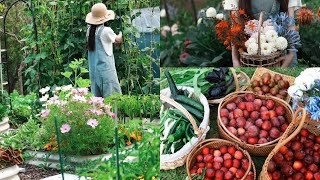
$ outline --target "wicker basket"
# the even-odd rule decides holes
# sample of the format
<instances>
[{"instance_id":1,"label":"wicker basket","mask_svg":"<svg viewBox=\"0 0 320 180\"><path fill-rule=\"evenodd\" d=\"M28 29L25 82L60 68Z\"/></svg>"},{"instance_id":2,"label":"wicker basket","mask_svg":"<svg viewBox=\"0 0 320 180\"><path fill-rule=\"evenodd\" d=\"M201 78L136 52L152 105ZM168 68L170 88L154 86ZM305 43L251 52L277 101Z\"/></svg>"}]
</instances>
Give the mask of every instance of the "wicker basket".
<instances>
[{"instance_id":1,"label":"wicker basket","mask_svg":"<svg viewBox=\"0 0 320 180\"><path fill-rule=\"evenodd\" d=\"M271 180L271 178L269 178L267 168L270 161L274 155L278 152L281 147L285 145L290 141L300 132L302 128L306 128L308 130L312 133L318 136L320 135L320 129L316 127L319 126L320 122L315 121L310 119L310 115L306 113L305 109L299 108L295 113L294 118L292 122L284 133L276 147L274 148L267 158L262 168L262 170L259 177L260 180Z\"/></svg>"},{"instance_id":2,"label":"wicker basket","mask_svg":"<svg viewBox=\"0 0 320 180\"><path fill-rule=\"evenodd\" d=\"M273 71L266 68L265 68L260 67L256 69L251 79L251 81L260 79L264 73L270 73L271 77L275 77L273 76L277 74L280 75L283 79L284 80L288 81L290 86L294 85L295 77L286 75L279 73ZM285 101L289 103L291 99L291 95L290 97L289 93L285 99Z\"/></svg>"},{"instance_id":3,"label":"wicker basket","mask_svg":"<svg viewBox=\"0 0 320 180\"><path fill-rule=\"evenodd\" d=\"M251 154L257 156L265 156L267 155L273 150L280 138L278 138L272 141L262 144L258 144L252 145L245 142L241 140L230 132L227 129L222 122L222 121L220 117L220 112L221 108L225 107L230 101L237 97L241 97L250 92L244 91L240 91L242 92L236 92L229 95L225 97L224 101L219 104L217 121L219 130L219 134L222 138L236 143L246 150ZM284 115L287 121L291 122L292 120L293 115L293 111L289 104L281 99L278 98L273 96L263 95L255 95L256 98L267 100L272 99L275 103L275 105L281 105L284 107L285 111L285 115Z\"/></svg>"},{"instance_id":4,"label":"wicker basket","mask_svg":"<svg viewBox=\"0 0 320 180\"><path fill-rule=\"evenodd\" d=\"M267 56L263 55L261 55L261 47L260 38L261 32L260 34L262 24L263 22L263 12L261 12L260 15L258 31L258 54L256 55L250 55L245 52L241 52L240 55L240 62L241 66L246 67L280 67L282 63L282 60L279 60L280 57L284 55L284 51L278 51L274 52Z\"/></svg>"},{"instance_id":5,"label":"wicker basket","mask_svg":"<svg viewBox=\"0 0 320 180\"><path fill-rule=\"evenodd\" d=\"M194 137L186 144L180 150L173 154L166 154L160 155L160 169L163 170L167 170L174 169L176 168L184 165L186 161L188 155L191 151L193 147L197 145L200 142L205 139L206 135L209 130L209 119L210 111L208 103L206 97L202 94L198 97L196 97L204 107L204 118L201 123L199 127L197 125L195 120L191 114L181 105L169 97L171 96L171 93L169 88L167 88L160 91L160 100L164 103L165 107L174 107L182 112L192 124L194 131L197 136L198 137ZM193 88L185 87L178 86L178 89L186 90L192 94L194 96L195 96Z\"/></svg>"},{"instance_id":6,"label":"wicker basket","mask_svg":"<svg viewBox=\"0 0 320 180\"><path fill-rule=\"evenodd\" d=\"M236 86L236 88L235 92L240 91L244 91L247 87L247 85L245 85L241 87L240 88L240 83L238 83L244 80L249 84L250 80L250 79L247 74L242 71L241 70L239 74L237 74L234 68L230 68L230 69L232 73L234 78L234 82ZM208 103L211 104L218 104L224 99L222 98L218 99L208 100Z\"/></svg>"},{"instance_id":7,"label":"wicker basket","mask_svg":"<svg viewBox=\"0 0 320 180\"><path fill-rule=\"evenodd\" d=\"M220 147L225 145L228 146L235 146L236 149L242 151L244 155L248 160L249 162L249 166L245 174L241 180L244 180L247 176L250 171L253 171L254 175L254 179L256 179L256 170L253 162L249 154L246 150L244 150L237 144L236 143L221 139L207 139L198 144L190 153L187 159L186 165L186 169L188 174L189 180L191 180L192 175L191 177L190 171L191 167L195 164L196 158L196 156L200 154L203 147L214 148L220 148Z\"/></svg>"}]
</instances>

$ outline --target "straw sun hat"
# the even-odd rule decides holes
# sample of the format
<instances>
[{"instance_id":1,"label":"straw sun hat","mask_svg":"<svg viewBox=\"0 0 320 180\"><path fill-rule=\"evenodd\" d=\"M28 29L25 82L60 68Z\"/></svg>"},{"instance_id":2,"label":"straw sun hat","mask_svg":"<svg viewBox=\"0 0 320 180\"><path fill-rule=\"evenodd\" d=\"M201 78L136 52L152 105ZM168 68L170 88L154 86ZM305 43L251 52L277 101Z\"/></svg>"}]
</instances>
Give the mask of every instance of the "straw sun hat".
<instances>
[{"instance_id":1,"label":"straw sun hat","mask_svg":"<svg viewBox=\"0 0 320 180\"><path fill-rule=\"evenodd\" d=\"M90 13L87 14L86 19L86 23L96 25L102 24L110 20L114 20L115 19L115 15L114 11L110 10L108 10L105 4L101 3L98 3L94 5L93 6Z\"/></svg>"}]
</instances>

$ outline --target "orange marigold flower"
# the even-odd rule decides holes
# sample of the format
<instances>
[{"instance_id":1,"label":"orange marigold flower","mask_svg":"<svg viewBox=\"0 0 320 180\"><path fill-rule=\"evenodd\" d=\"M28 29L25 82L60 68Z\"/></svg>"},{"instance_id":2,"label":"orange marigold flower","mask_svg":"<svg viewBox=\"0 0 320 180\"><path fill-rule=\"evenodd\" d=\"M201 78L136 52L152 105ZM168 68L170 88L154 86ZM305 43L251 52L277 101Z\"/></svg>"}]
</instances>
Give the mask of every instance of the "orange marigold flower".
<instances>
[{"instance_id":1,"label":"orange marigold flower","mask_svg":"<svg viewBox=\"0 0 320 180\"><path fill-rule=\"evenodd\" d=\"M245 10L243 9L239 9L239 13L240 15L244 15L245 14Z\"/></svg>"},{"instance_id":2,"label":"orange marigold flower","mask_svg":"<svg viewBox=\"0 0 320 180\"><path fill-rule=\"evenodd\" d=\"M45 150L50 151L51 150L52 142L49 143L44 146L44 148Z\"/></svg>"},{"instance_id":3,"label":"orange marigold flower","mask_svg":"<svg viewBox=\"0 0 320 180\"><path fill-rule=\"evenodd\" d=\"M230 44L229 43L226 39L226 41L223 42L225 43L222 43L226 46Z\"/></svg>"},{"instance_id":4,"label":"orange marigold flower","mask_svg":"<svg viewBox=\"0 0 320 180\"><path fill-rule=\"evenodd\" d=\"M58 151L58 149L59 148L55 147L51 150L56 151Z\"/></svg>"},{"instance_id":5,"label":"orange marigold flower","mask_svg":"<svg viewBox=\"0 0 320 180\"><path fill-rule=\"evenodd\" d=\"M312 23L313 19L313 15L314 15L312 10L310 8L306 7L303 7L297 11L297 17L296 17L299 24L302 25L310 25Z\"/></svg>"},{"instance_id":6,"label":"orange marigold flower","mask_svg":"<svg viewBox=\"0 0 320 180\"><path fill-rule=\"evenodd\" d=\"M132 144L131 141L127 141L126 144L127 146L128 144L128 146Z\"/></svg>"},{"instance_id":7,"label":"orange marigold flower","mask_svg":"<svg viewBox=\"0 0 320 180\"><path fill-rule=\"evenodd\" d=\"M142 140L142 136L140 135L138 135L137 140L140 141Z\"/></svg>"},{"instance_id":8,"label":"orange marigold flower","mask_svg":"<svg viewBox=\"0 0 320 180\"><path fill-rule=\"evenodd\" d=\"M232 35L236 35L241 32L242 28L242 26L240 24L236 23L236 25L235 23L231 29L231 33Z\"/></svg>"}]
</instances>

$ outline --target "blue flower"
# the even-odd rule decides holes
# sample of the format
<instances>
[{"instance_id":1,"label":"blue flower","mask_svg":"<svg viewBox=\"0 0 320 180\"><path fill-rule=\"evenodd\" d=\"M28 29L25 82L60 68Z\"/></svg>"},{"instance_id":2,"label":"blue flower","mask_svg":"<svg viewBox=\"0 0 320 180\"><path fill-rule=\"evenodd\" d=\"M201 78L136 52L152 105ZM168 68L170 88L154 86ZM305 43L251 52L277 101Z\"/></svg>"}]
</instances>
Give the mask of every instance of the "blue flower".
<instances>
[{"instance_id":1,"label":"blue flower","mask_svg":"<svg viewBox=\"0 0 320 180\"><path fill-rule=\"evenodd\" d=\"M320 110L316 112L315 111L312 115L311 113L311 119L314 120L319 121L320 119Z\"/></svg>"}]
</instances>

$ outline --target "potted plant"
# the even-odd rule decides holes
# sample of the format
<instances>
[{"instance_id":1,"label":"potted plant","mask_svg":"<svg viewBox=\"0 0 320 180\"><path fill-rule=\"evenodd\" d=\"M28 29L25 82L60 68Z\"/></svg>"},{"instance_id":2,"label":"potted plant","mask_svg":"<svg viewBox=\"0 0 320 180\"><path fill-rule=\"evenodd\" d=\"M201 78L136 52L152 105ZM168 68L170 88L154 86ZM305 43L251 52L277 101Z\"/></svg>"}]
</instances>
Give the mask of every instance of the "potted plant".
<instances>
[{"instance_id":1,"label":"potted plant","mask_svg":"<svg viewBox=\"0 0 320 180\"><path fill-rule=\"evenodd\" d=\"M320 125L319 121L320 119L320 68L306 68L295 80L295 84L288 88L288 93L293 99L293 109L296 109L297 106L304 107L309 114L309 120L313 120L313 123L319 127Z\"/></svg>"},{"instance_id":2,"label":"potted plant","mask_svg":"<svg viewBox=\"0 0 320 180\"><path fill-rule=\"evenodd\" d=\"M2 133L6 132L9 128L10 127L9 122L8 112L9 108L7 106L1 105L0 106L0 133Z\"/></svg>"},{"instance_id":3,"label":"potted plant","mask_svg":"<svg viewBox=\"0 0 320 180\"><path fill-rule=\"evenodd\" d=\"M23 160L21 150L14 149L10 147L8 148L0 147L0 180L11 179L18 180L20 179L18 175L19 171L19 169L18 165L22 164Z\"/></svg>"}]
</instances>

